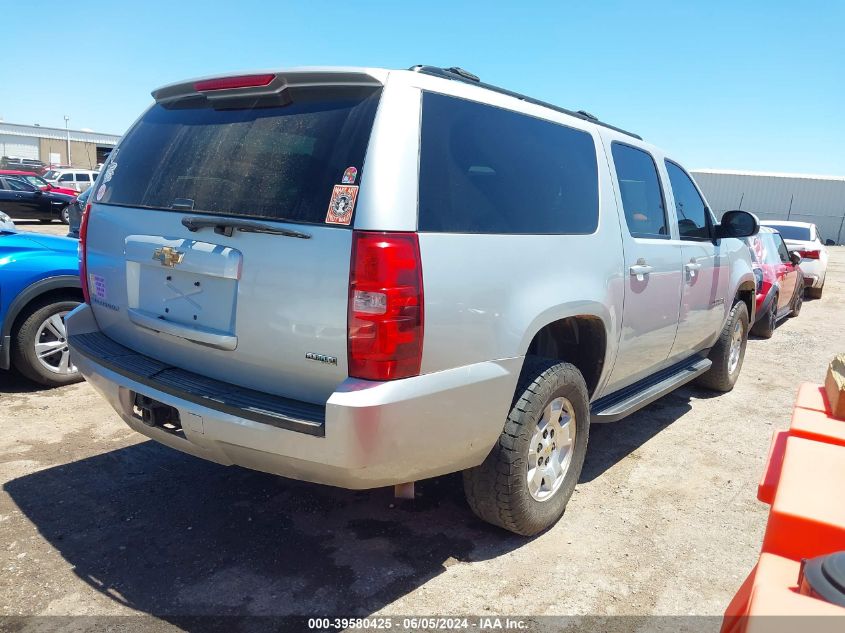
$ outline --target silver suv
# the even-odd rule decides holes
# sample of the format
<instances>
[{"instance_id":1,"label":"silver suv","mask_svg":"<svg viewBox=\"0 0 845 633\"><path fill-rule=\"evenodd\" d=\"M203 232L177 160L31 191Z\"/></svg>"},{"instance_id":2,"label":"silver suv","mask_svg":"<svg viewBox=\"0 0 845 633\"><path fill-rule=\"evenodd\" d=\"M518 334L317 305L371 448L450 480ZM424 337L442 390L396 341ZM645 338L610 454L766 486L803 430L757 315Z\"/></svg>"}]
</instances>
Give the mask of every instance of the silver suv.
<instances>
[{"instance_id":1,"label":"silver suv","mask_svg":"<svg viewBox=\"0 0 845 633\"><path fill-rule=\"evenodd\" d=\"M692 379L719 391L731 390L742 364L756 285L748 249L738 238L757 232L753 215L729 211L718 225L697 186L679 164L635 135L605 124L586 112L572 112L488 85L461 69L415 67L407 71L350 68L306 69L210 78L169 85L152 93L156 101L123 138L95 184L81 228L81 269L87 301L67 319L74 363L132 428L168 446L213 461L356 490L404 483L463 470L467 499L478 517L523 535L535 534L559 519L580 475L591 422L616 421Z\"/></svg>"}]
</instances>

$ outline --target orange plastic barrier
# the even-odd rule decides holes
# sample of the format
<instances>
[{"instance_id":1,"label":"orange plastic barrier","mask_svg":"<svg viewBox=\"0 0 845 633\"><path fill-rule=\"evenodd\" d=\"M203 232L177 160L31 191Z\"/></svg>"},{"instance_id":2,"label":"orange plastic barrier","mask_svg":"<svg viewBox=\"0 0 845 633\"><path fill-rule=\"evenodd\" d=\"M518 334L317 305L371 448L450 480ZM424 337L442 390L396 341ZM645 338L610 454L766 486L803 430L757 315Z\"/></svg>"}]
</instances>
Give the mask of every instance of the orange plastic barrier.
<instances>
[{"instance_id":1,"label":"orange plastic barrier","mask_svg":"<svg viewBox=\"0 0 845 633\"><path fill-rule=\"evenodd\" d=\"M808 383L802 383L799 387L798 394L796 399L795 406L806 409L818 411L829 414L830 410L830 406L824 386Z\"/></svg>"},{"instance_id":2,"label":"orange plastic barrier","mask_svg":"<svg viewBox=\"0 0 845 633\"><path fill-rule=\"evenodd\" d=\"M754 616L792 616L845 615L845 609L818 599L798 593L797 585L800 567L800 562L770 554L762 553L758 563L738 591L726 611L721 629L722 633L753 633L759 630L770 632L772 623L763 619L758 621ZM791 626L797 624L792 620Z\"/></svg>"},{"instance_id":3,"label":"orange plastic barrier","mask_svg":"<svg viewBox=\"0 0 845 633\"><path fill-rule=\"evenodd\" d=\"M830 417L830 405L824 387L803 383L799 388L789 430L774 432L765 469L758 484L757 498L771 507L758 563L743 583L725 611L721 633L753 633L759 630L771 630L772 621L758 616L842 615L841 630L845 632L845 608L798 592L798 583L801 560L845 550L845 420Z\"/></svg>"},{"instance_id":4,"label":"orange plastic barrier","mask_svg":"<svg viewBox=\"0 0 845 633\"><path fill-rule=\"evenodd\" d=\"M761 551L799 560L845 549L845 450L838 446L790 436L787 440L780 476L770 512Z\"/></svg>"},{"instance_id":5,"label":"orange plastic barrier","mask_svg":"<svg viewBox=\"0 0 845 633\"><path fill-rule=\"evenodd\" d=\"M830 417L822 411L804 409L796 407L793 412L789 435L819 442L845 446L845 421Z\"/></svg>"}]
</instances>

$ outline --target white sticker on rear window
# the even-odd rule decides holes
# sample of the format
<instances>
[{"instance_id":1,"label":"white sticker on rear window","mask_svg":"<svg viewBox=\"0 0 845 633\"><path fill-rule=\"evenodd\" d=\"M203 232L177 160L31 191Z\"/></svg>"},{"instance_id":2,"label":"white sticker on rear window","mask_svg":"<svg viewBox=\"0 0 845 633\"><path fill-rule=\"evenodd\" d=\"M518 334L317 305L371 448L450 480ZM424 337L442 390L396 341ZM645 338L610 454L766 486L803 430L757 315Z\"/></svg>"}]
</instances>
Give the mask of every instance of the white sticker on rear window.
<instances>
[{"instance_id":1,"label":"white sticker on rear window","mask_svg":"<svg viewBox=\"0 0 845 633\"><path fill-rule=\"evenodd\" d=\"M94 274L89 274L89 291L92 292L95 297L106 301L107 297L106 285L105 280L102 276Z\"/></svg>"},{"instance_id":2,"label":"white sticker on rear window","mask_svg":"<svg viewBox=\"0 0 845 633\"><path fill-rule=\"evenodd\" d=\"M98 189L96 196L96 200L99 202L101 200L104 195L106 191L106 185L102 184Z\"/></svg>"}]
</instances>

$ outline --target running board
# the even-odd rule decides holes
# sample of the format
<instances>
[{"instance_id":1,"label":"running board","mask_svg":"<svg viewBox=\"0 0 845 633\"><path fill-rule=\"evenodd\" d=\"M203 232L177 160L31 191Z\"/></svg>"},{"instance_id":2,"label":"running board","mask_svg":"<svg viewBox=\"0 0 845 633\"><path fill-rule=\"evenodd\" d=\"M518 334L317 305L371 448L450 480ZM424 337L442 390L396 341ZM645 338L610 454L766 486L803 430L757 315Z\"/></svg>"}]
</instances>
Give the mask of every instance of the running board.
<instances>
[{"instance_id":1,"label":"running board","mask_svg":"<svg viewBox=\"0 0 845 633\"><path fill-rule=\"evenodd\" d=\"M591 408L591 421L599 423L618 421L651 403L677 388L689 382L710 369L712 363L709 359L697 357L692 361L688 361L681 365L677 365L609 396L601 398L594 402Z\"/></svg>"}]
</instances>

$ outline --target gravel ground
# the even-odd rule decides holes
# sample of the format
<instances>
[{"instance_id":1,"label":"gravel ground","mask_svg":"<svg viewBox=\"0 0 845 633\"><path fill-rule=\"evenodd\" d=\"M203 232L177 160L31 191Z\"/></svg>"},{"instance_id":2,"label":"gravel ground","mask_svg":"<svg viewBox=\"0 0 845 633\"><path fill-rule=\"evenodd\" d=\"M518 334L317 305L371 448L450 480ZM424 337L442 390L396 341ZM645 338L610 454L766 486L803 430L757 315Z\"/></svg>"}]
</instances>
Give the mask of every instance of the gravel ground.
<instances>
[{"instance_id":1,"label":"gravel ground","mask_svg":"<svg viewBox=\"0 0 845 633\"><path fill-rule=\"evenodd\" d=\"M185 614L367 614L720 615L757 557L768 508L756 500L756 486L773 430L787 426L797 386L802 381L822 382L830 358L845 348L845 247L832 251L824 299L806 302L799 318L782 321L772 340L750 340L740 380L732 393L717 396L693 387L683 388L619 423L593 426L585 472L561 522L534 539L519 538L478 522L464 504L459 476L450 476L422 482L414 502L395 502L390 490L354 492L296 482L241 469L216 466L155 444L130 431L86 383L45 391L9 374L0 376L0 615L105 615L156 614L166 624ZM21 224L21 228L64 234L66 227Z\"/></svg>"}]
</instances>

